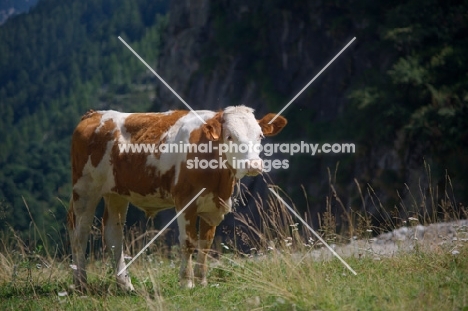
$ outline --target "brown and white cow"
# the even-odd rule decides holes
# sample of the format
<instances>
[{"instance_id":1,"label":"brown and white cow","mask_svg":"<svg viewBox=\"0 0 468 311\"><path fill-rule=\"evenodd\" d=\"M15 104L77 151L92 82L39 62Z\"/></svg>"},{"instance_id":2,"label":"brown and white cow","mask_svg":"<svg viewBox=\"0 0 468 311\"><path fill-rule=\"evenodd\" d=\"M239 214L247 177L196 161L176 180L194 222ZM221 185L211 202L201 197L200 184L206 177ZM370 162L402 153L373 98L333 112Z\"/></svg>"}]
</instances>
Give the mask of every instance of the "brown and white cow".
<instances>
[{"instance_id":1,"label":"brown and white cow","mask_svg":"<svg viewBox=\"0 0 468 311\"><path fill-rule=\"evenodd\" d=\"M162 113L124 113L113 111L91 111L84 115L73 134L71 151L73 191L68 214L68 222L74 268L74 282L77 289L86 290L85 255L88 237L98 201L104 197L105 207L103 218L104 236L107 247L113 250L117 273L125 267L122 245L124 225L129 201L151 216L161 210L174 207L179 211L203 188L207 189L185 211L177 220L180 233L181 255L180 282L183 287L194 287L194 277L191 259L193 251L198 248L196 276L203 286L207 284L206 276L207 272L206 259L213 240L216 227L231 209L231 197L236 179L249 175L258 175L261 171L261 160L258 152L226 152L221 156L227 163L227 168L189 169L186 163L191 159L220 159L217 149L210 153L199 153L192 151L177 154L162 152L148 153L122 152L118 144L184 143L199 144L212 142L213 149L220 144L230 142L235 144L250 143L259 144L262 137L277 134L288 122L281 116L269 125L275 114L268 114L260 120L255 119L252 108L237 105L218 112L208 111L196 111L206 124L192 112L179 110ZM127 290L134 290L127 271L117 276L118 285ZM234 158L246 160L246 168L235 169ZM197 216L200 220L197 235Z\"/></svg>"}]
</instances>

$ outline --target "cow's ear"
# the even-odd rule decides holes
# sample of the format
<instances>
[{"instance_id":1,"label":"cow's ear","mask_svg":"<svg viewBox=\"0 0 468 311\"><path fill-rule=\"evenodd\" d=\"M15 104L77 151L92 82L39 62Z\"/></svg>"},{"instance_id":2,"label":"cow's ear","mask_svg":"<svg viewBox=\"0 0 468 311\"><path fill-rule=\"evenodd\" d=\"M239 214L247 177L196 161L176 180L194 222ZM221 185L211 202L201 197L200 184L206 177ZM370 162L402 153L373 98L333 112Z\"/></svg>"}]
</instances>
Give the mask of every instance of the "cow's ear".
<instances>
[{"instance_id":1,"label":"cow's ear","mask_svg":"<svg viewBox=\"0 0 468 311\"><path fill-rule=\"evenodd\" d=\"M278 116L270 125L269 122L277 115L273 113L266 114L261 120L257 120L262 130L264 136L272 136L277 134L286 126L287 122L287 121L284 117L280 116Z\"/></svg>"},{"instance_id":2,"label":"cow's ear","mask_svg":"<svg viewBox=\"0 0 468 311\"><path fill-rule=\"evenodd\" d=\"M208 139L213 141L217 141L221 135L221 130L222 126L220 122L216 119L209 119L202 127L203 131Z\"/></svg>"}]
</instances>

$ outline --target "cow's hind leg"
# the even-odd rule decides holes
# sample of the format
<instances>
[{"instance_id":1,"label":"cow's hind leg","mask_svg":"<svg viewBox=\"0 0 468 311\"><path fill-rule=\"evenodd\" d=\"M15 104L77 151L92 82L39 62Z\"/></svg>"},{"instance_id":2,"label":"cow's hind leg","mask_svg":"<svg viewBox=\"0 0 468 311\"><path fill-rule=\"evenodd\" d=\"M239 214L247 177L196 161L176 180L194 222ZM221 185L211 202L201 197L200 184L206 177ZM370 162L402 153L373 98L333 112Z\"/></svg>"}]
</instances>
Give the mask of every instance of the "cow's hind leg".
<instances>
[{"instance_id":1,"label":"cow's hind leg","mask_svg":"<svg viewBox=\"0 0 468 311\"><path fill-rule=\"evenodd\" d=\"M211 248L215 233L216 229L216 226L209 225L203 218L200 218L200 225L198 245L197 264L195 270L195 276L200 282L201 286L207 286L207 274L208 268L206 263L208 254Z\"/></svg>"},{"instance_id":2,"label":"cow's hind leg","mask_svg":"<svg viewBox=\"0 0 468 311\"><path fill-rule=\"evenodd\" d=\"M72 198L70 202L70 207L68 213L68 222L70 242L71 246L73 263L72 267L74 276L74 281L75 289L83 292L87 290L86 259L86 253L87 243L95 212L96 206L100 198L98 197L81 197L77 198Z\"/></svg>"},{"instance_id":3,"label":"cow's hind leg","mask_svg":"<svg viewBox=\"0 0 468 311\"><path fill-rule=\"evenodd\" d=\"M116 274L117 283L122 290L133 291L134 289L129 276L127 270L123 271L120 275L117 275L125 266L123 251L123 232L128 206L128 201L125 199L116 195L108 195L104 197L105 203L105 209L103 219L104 235L107 249L113 256L114 267Z\"/></svg>"}]
</instances>

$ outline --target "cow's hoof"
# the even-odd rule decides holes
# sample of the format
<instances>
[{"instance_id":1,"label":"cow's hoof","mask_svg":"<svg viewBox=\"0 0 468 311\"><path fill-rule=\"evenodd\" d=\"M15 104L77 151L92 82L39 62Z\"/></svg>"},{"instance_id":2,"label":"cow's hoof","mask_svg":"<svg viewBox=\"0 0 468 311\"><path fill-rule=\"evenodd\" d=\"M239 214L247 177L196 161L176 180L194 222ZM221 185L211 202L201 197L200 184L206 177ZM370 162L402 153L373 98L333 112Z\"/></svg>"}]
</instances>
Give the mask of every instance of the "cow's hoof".
<instances>
[{"instance_id":1,"label":"cow's hoof","mask_svg":"<svg viewBox=\"0 0 468 311\"><path fill-rule=\"evenodd\" d=\"M191 289L195 287L195 285L193 281L194 280L181 280L180 285L181 288L187 289Z\"/></svg>"}]
</instances>

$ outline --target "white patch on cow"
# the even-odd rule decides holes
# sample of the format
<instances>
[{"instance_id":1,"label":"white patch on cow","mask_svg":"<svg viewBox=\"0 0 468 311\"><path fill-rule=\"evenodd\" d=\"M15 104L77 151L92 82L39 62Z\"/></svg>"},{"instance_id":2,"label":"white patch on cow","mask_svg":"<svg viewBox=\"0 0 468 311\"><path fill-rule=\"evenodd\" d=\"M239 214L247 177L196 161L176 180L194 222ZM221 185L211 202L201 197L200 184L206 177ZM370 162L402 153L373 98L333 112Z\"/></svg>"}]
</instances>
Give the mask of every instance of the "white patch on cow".
<instances>
[{"instance_id":1,"label":"white patch on cow","mask_svg":"<svg viewBox=\"0 0 468 311\"><path fill-rule=\"evenodd\" d=\"M205 212L209 213L218 212L218 209L213 198L214 198L213 193L209 193L209 194L203 196L199 196L196 201L197 209L197 213L201 213Z\"/></svg>"},{"instance_id":2,"label":"white patch on cow","mask_svg":"<svg viewBox=\"0 0 468 311\"><path fill-rule=\"evenodd\" d=\"M199 118L193 113L191 112L180 118L168 131L168 132L161 136L161 140L165 138L165 142L169 144L178 144L182 141L182 144L189 144L190 135L193 131L201 127L203 124ZM175 166L175 173L174 184L177 184L180 172L181 164L186 161L187 154L181 152L177 153L162 153L158 162L155 157L149 160L151 165L156 164L162 175L163 174ZM202 110L196 112L204 121L214 117L216 113L212 111Z\"/></svg>"},{"instance_id":3,"label":"white patch on cow","mask_svg":"<svg viewBox=\"0 0 468 311\"><path fill-rule=\"evenodd\" d=\"M112 151L114 145L114 141L107 142L106 151L101 161L96 168L96 171L100 174L98 178L103 178L99 181L102 182L102 188L101 193L109 193L116 185L112 167L111 159Z\"/></svg>"},{"instance_id":4,"label":"white patch on cow","mask_svg":"<svg viewBox=\"0 0 468 311\"><path fill-rule=\"evenodd\" d=\"M224 219L225 214L231 211L232 202L230 198L225 201L218 198L220 205L216 204L216 199L214 199L213 193L206 194L208 195L198 197L196 201L197 209L197 214L206 221L209 225L216 226Z\"/></svg>"},{"instance_id":5,"label":"white patch on cow","mask_svg":"<svg viewBox=\"0 0 468 311\"><path fill-rule=\"evenodd\" d=\"M131 135L129 135L124 126L126 118L132 114L130 113L124 113L112 110L105 111L96 111L102 115L100 122L100 125L96 128L95 132L98 133L104 125L106 121L111 120L115 123L116 126L112 132L113 133L118 130L121 133L118 137L118 143L129 143Z\"/></svg>"},{"instance_id":6,"label":"white patch on cow","mask_svg":"<svg viewBox=\"0 0 468 311\"><path fill-rule=\"evenodd\" d=\"M160 167L160 159L156 158L157 157L153 154L149 154L146 159L146 166L152 166L156 167L159 171Z\"/></svg>"},{"instance_id":7,"label":"white patch on cow","mask_svg":"<svg viewBox=\"0 0 468 311\"><path fill-rule=\"evenodd\" d=\"M234 107L227 107L224 111L223 117L224 121L223 126L223 139L226 144L230 141L234 144L242 144L251 145L260 144L263 134L261 128L258 123L253 114L254 110L251 108L244 106L238 106ZM226 155L228 162L231 166L234 166L234 157L238 162L239 160L260 161L259 153L255 152L255 148L250 148L250 151L244 153L237 150L237 152L228 152ZM248 169L240 169L238 168L236 172L236 177L241 178L247 174Z\"/></svg>"},{"instance_id":8,"label":"white patch on cow","mask_svg":"<svg viewBox=\"0 0 468 311\"><path fill-rule=\"evenodd\" d=\"M112 140L107 142L106 150L101 160L95 168L92 164L90 155L83 169L82 175L73 186L74 191L81 197L87 197L102 196L103 194L111 192L111 189L115 187L115 181L112 169L111 168L111 154L114 143ZM88 192L93 189L93 194Z\"/></svg>"},{"instance_id":9,"label":"white patch on cow","mask_svg":"<svg viewBox=\"0 0 468 311\"><path fill-rule=\"evenodd\" d=\"M262 132L261 128L258 123L253 114L253 109L243 106L236 107L229 107L225 109L223 117L224 121L223 128L226 131L225 136L229 135L238 143L258 142L262 136Z\"/></svg>"},{"instance_id":10,"label":"white patch on cow","mask_svg":"<svg viewBox=\"0 0 468 311\"><path fill-rule=\"evenodd\" d=\"M192 113L188 113L188 114L180 118L168 131L161 135L159 142L164 141L168 144L187 144L189 143L190 133L202 125L201 121ZM177 153L160 153L159 159L152 154L147 157L146 164L156 167L161 174L161 175L167 172L173 167L175 167L175 173L174 184L177 183L181 165L186 159L186 154L181 152ZM215 112L203 110L204 111L196 111L201 116L203 120L207 120L211 118L216 114Z\"/></svg>"},{"instance_id":11,"label":"white patch on cow","mask_svg":"<svg viewBox=\"0 0 468 311\"><path fill-rule=\"evenodd\" d=\"M181 215L181 216L177 218L177 220L179 231L179 241L181 245L185 245L185 242L188 237L187 234L186 228L189 224L190 226L190 221L185 219L184 215Z\"/></svg>"},{"instance_id":12,"label":"white patch on cow","mask_svg":"<svg viewBox=\"0 0 468 311\"><path fill-rule=\"evenodd\" d=\"M146 166L152 166L156 168L157 168L158 172L162 175L169 171L172 167L176 166L178 158L177 155L175 155L171 153L160 153L156 158L155 154L151 154L147 155L146 160ZM167 131L166 133L162 134L157 144L161 143L166 135L167 135Z\"/></svg>"},{"instance_id":13,"label":"white patch on cow","mask_svg":"<svg viewBox=\"0 0 468 311\"><path fill-rule=\"evenodd\" d=\"M227 107L224 109L224 113L229 114L253 114L255 110L254 109L243 105L238 105L240 106L231 106Z\"/></svg>"},{"instance_id":14,"label":"white patch on cow","mask_svg":"<svg viewBox=\"0 0 468 311\"><path fill-rule=\"evenodd\" d=\"M221 207L222 211L223 209L224 214L228 213L232 211L232 199L229 197L226 201L219 198Z\"/></svg>"},{"instance_id":15,"label":"white patch on cow","mask_svg":"<svg viewBox=\"0 0 468 311\"><path fill-rule=\"evenodd\" d=\"M131 114L129 113L124 113L112 110L107 110L109 111L98 111L102 116L100 122L100 124L96 129L95 131L97 134L104 125L106 121L111 120L117 125L112 133L116 130L120 130L122 134L122 128L126 118Z\"/></svg>"},{"instance_id":16,"label":"white patch on cow","mask_svg":"<svg viewBox=\"0 0 468 311\"><path fill-rule=\"evenodd\" d=\"M169 110L165 112L153 112L145 113L143 114L147 116L154 115L170 115L174 113L174 111L173 110Z\"/></svg>"}]
</instances>

